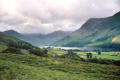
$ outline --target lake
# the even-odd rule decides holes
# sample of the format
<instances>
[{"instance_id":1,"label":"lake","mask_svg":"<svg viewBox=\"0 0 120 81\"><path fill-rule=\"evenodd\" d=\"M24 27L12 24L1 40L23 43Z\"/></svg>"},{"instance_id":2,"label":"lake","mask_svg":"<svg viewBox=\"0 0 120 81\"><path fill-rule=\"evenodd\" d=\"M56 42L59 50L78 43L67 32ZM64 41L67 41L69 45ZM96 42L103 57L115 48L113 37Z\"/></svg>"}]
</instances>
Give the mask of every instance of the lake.
<instances>
[{"instance_id":1,"label":"lake","mask_svg":"<svg viewBox=\"0 0 120 81\"><path fill-rule=\"evenodd\" d=\"M113 51L115 49L107 48L93 48L81 47L62 47L50 46L38 46L41 48L56 48L66 50L73 50L86 51L93 51L97 50L106 51Z\"/></svg>"}]
</instances>

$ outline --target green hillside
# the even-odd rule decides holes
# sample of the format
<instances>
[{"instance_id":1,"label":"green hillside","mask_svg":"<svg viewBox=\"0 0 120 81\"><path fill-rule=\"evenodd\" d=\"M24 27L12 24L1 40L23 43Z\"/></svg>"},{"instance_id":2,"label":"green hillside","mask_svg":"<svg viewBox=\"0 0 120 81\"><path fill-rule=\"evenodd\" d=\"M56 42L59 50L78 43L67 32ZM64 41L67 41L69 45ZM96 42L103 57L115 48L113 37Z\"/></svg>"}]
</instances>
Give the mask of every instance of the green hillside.
<instances>
[{"instance_id":1,"label":"green hillside","mask_svg":"<svg viewBox=\"0 0 120 81\"><path fill-rule=\"evenodd\" d=\"M69 46L73 47L71 46L80 47L95 47L110 48L116 48L120 47L120 44L118 43L120 38L120 12L110 17L104 18L93 18L88 20L81 28L74 32L70 35L61 40L58 41L54 43L54 45L61 46Z\"/></svg>"},{"instance_id":2,"label":"green hillside","mask_svg":"<svg viewBox=\"0 0 120 81\"><path fill-rule=\"evenodd\" d=\"M112 41L113 42L115 43L119 43L120 45L120 35L117 35L119 36L114 37Z\"/></svg>"},{"instance_id":3,"label":"green hillside","mask_svg":"<svg viewBox=\"0 0 120 81\"><path fill-rule=\"evenodd\" d=\"M30 49L34 47L30 44L15 37L9 35L3 34L1 31L0 33L0 49L1 51L8 47L12 47L24 49Z\"/></svg>"}]
</instances>

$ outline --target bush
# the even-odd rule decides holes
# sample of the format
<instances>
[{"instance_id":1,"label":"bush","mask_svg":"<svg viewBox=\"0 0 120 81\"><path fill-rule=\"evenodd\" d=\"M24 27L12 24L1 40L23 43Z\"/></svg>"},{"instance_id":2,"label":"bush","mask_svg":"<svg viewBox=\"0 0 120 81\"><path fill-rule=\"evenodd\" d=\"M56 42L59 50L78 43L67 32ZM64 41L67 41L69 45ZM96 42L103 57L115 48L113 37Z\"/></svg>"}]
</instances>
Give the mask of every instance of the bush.
<instances>
[{"instance_id":1,"label":"bush","mask_svg":"<svg viewBox=\"0 0 120 81\"><path fill-rule=\"evenodd\" d=\"M48 55L46 53L47 51L44 52L44 51L38 48L36 49L31 49L30 52L31 54L35 54L35 55L43 57L47 57Z\"/></svg>"},{"instance_id":2,"label":"bush","mask_svg":"<svg viewBox=\"0 0 120 81\"><path fill-rule=\"evenodd\" d=\"M17 54L21 54L21 50L17 48L11 47L9 47L5 50L1 52L6 53L12 53Z\"/></svg>"},{"instance_id":3,"label":"bush","mask_svg":"<svg viewBox=\"0 0 120 81\"><path fill-rule=\"evenodd\" d=\"M71 50L68 50L68 53L60 56L62 58L70 58L76 60L80 60L85 61L85 59L81 57Z\"/></svg>"},{"instance_id":4,"label":"bush","mask_svg":"<svg viewBox=\"0 0 120 81\"><path fill-rule=\"evenodd\" d=\"M98 51L98 55L101 55L101 51L99 49Z\"/></svg>"},{"instance_id":5,"label":"bush","mask_svg":"<svg viewBox=\"0 0 120 81\"><path fill-rule=\"evenodd\" d=\"M102 64L113 65L115 65L120 66L120 61L111 60L103 59L99 59L95 58L93 59L89 59L86 61L90 62Z\"/></svg>"}]
</instances>

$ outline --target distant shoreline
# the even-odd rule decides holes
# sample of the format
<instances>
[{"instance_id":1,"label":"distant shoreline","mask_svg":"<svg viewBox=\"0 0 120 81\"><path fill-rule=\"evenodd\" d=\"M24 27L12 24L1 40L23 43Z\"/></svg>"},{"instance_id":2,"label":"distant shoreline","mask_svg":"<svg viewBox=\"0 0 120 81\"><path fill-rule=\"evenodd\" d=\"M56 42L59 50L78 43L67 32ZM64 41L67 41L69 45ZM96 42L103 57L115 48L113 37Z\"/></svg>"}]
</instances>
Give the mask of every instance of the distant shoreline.
<instances>
[{"instance_id":1,"label":"distant shoreline","mask_svg":"<svg viewBox=\"0 0 120 81\"><path fill-rule=\"evenodd\" d=\"M55 46L39 46L39 48L56 48L64 50L73 50L86 51L93 51L97 50L106 51L117 51L115 49L111 48L103 48L91 47L92 48L84 47L61 47L57 46L59 47Z\"/></svg>"}]
</instances>

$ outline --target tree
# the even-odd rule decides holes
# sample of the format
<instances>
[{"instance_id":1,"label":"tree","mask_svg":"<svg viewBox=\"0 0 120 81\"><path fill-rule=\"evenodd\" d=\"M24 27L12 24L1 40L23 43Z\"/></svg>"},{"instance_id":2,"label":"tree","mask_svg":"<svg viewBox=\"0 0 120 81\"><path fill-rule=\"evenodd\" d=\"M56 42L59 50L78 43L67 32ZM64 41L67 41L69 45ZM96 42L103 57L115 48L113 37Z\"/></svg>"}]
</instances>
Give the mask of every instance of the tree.
<instances>
[{"instance_id":1,"label":"tree","mask_svg":"<svg viewBox=\"0 0 120 81\"><path fill-rule=\"evenodd\" d=\"M12 53L17 54L21 54L21 50L17 48L12 47L8 47L7 49L2 52L5 53Z\"/></svg>"},{"instance_id":2,"label":"tree","mask_svg":"<svg viewBox=\"0 0 120 81\"><path fill-rule=\"evenodd\" d=\"M98 55L101 55L101 51L99 49L98 51Z\"/></svg>"},{"instance_id":3,"label":"tree","mask_svg":"<svg viewBox=\"0 0 120 81\"><path fill-rule=\"evenodd\" d=\"M46 48L45 50L44 48L43 53L48 54L48 50Z\"/></svg>"},{"instance_id":4,"label":"tree","mask_svg":"<svg viewBox=\"0 0 120 81\"><path fill-rule=\"evenodd\" d=\"M82 58L76 53L71 50L68 50L68 53L66 54L61 55L60 57L63 58L68 58L76 60L83 60L83 58Z\"/></svg>"},{"instance_id":5,"label":"tree","mask_svg":"<svg viewBox=\"0 0 120 81\"><path fill-rule=\"evenodd\" d=\"M87 53L86 55L87 59L92 59L92 53Z\"/></svg>"},{"instance_id":6,"label":"tree","mask_svg":"<svg viewBox=\"0 0 120 81\"><path fill-rule=\"evenodd\" d=\"M43 57L47 57L48 55L47 54L47 50L44 51L38 48L34 49L31 49L30 52L31 54L35 54L35 55Z\"/></svg>"},{"instance_id":7,"label":"tree","mask_svg":"<svg viewBox=\"0 0 120 81\"><path fill-rule=\"evenodd\" d=\"M68 54L70 55L75 54L72 50L68 50Z\"/></svg>"},{"instance_id":8,"label":"tree","mask_svg":"<svg viewBox=\"0 0 120 81\"><path fill-rule=\"evenodd\" d=\"M24 49L32 49L34 47L32 45L26 42L19 41L17 42L13 41L9 41L8 44L9 47L19 48Z\"/></svg>"}]
</instances>

